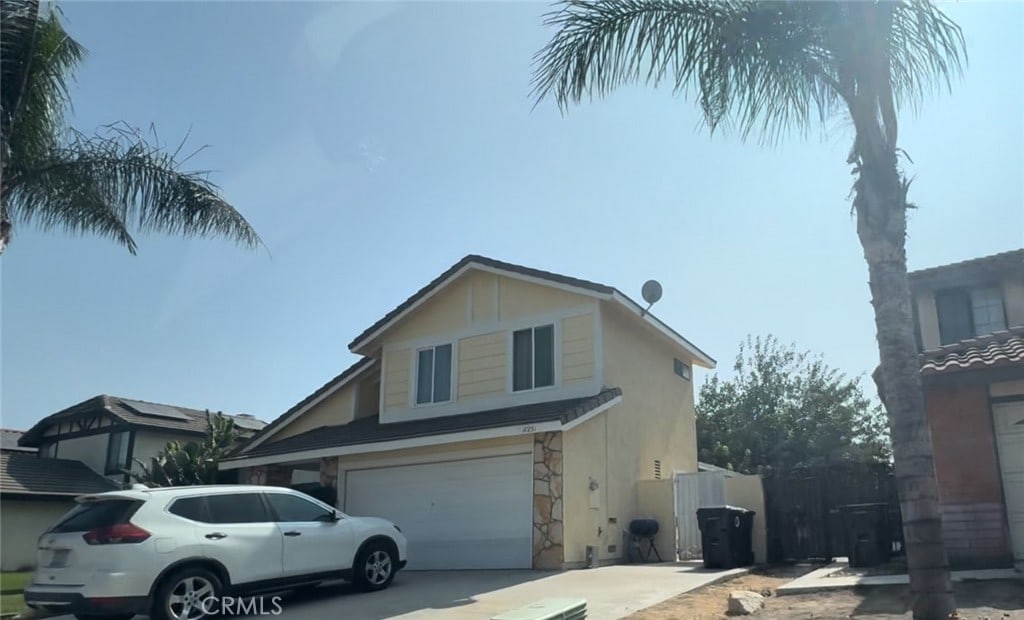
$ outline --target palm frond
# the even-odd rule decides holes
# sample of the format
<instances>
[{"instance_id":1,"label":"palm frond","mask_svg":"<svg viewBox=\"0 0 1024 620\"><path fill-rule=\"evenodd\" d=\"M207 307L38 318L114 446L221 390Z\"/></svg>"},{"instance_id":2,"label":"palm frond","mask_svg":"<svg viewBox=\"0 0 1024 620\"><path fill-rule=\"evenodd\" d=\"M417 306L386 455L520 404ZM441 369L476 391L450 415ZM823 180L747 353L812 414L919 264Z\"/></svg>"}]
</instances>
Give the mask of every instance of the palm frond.
<instances>
[{"instance_id":1,"label":"palm frond","mask_svg":"<svg viewBox=\"0 0 1024 620\"><path fill-rule=\"evenodd\" d=\"M965 58L961 31L935 7L924 0L826 2L730 0L565 0L544 21L556 31L550 42L535 55L532 94L537 103L551 96L562 110L586 98L605 95L626 84L641 82L656 86L667 79L673 83L673 94L695 94L709 128L734 123L745 137L756 128L767 141L773 141L786 129L806 130L821 125L871 82L877 95L872 102L876 113L895 123L888 101L915 103L937 81L958 73ZM865 58L885 61L880 65L869 65ZM892 97L887 97L890 70Z\"/></svg>"},{"instance_id":2,"label":"palm frond","mask_svg":"<svg viewBox=\"0 0 1024 620\"><path fill-rule=\"evenodd\" d=\"M38 159L54 146L64 127L64 112L70 105L69 84L78 65L85 56L85 50L65 32L60 22L60 11L50 3L40 6L39 0L4 0L0 5L0 84L0 101L5 167Z\"/></svg>"},{"instance_id":3,"label":"palm frond","mask_svg":"<svg viewBox=\"0 0 1024 620\"><path fill-rule=\"evenodd\" d=\"M247 247L258 247L263 243L245 218L223 199L204 172L180 172L179 150L168 152L151 142L138 130L119 123L91 136L75 132L66 143L26 170L18 170L5 181L4 203L14 222L35 224L47 229L61 228L70 232L91 232L112 238L135 253L136 247L129 231L174 233L189 236L226 236Z\"/></svg>"}]
</instances>

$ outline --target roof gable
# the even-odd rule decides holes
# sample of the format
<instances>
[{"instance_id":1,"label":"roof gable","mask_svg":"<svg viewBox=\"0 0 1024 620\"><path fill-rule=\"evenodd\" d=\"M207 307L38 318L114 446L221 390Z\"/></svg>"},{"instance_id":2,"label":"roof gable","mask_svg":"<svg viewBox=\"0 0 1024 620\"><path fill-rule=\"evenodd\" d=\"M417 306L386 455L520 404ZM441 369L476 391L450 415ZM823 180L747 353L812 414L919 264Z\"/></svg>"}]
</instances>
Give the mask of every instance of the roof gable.
<instances>
[{"instance_id":1,"label":"roof gable","mask_svg":"<svg viewBox=\"0 0 1024 620\"><path fill-rule=\"evenodd\" d=\"M690 352L698 363L711 369L716 365L713 359L616 288L607 285L501 261L478 255L468 255L404 301L364 331L349 344L349 349L354 353L367 354L366 347L381 337L384 333L470 270L479 270L544 286L556 288L596 299L609 301L620 305L651 325L664 336Z\"/></svg>"}]
</instances>

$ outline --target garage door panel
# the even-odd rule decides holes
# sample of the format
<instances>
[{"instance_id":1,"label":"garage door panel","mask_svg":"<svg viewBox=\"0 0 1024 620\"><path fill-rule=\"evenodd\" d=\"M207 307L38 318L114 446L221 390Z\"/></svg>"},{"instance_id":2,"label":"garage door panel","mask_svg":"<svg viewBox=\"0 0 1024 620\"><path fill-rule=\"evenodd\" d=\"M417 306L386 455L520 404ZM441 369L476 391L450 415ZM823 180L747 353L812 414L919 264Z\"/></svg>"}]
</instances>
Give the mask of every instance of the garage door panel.
<instances>
[{"instance_id":1,"label":"garage door panel","mask_svg":"<svg viewBox=\"0 0 1024 620\"><path fill-rule=\"evenodd\" d=\"M1014 555L1017 561L1024 561L1024 402L996 404L993 409L1006 507Z\"/></svg>"},{"instance_id":2,"label":"garage door panel","mask_svg":"<svg viewBox=\"0 0 1024 620\"><path fill-rule=\"evenodd\" d=\"M409 569L529 568L532 563L532 454L510 456L353 471L347 473L345 511L355 515L381 516L398 523L409 540Z\"/></svg>"}]
</instances>

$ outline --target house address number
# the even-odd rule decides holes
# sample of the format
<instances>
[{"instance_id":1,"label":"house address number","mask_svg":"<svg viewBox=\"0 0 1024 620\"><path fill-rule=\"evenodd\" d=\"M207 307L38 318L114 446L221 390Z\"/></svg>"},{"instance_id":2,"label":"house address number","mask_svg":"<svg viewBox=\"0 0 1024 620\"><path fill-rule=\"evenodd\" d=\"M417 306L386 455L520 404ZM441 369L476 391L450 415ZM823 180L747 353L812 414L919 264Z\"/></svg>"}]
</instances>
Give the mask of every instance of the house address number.
<instances>
[{"instance_id":1,"label":"house address number","mask_svg":"<svg viewBox=\"0 0 1024 620\"><path fill-rule=\"evenodd\" d=\"M524 433L531 433L535 432L537 426L533 425L526 425L522 427L521 432Z\"/></svg>"}]
</instances>

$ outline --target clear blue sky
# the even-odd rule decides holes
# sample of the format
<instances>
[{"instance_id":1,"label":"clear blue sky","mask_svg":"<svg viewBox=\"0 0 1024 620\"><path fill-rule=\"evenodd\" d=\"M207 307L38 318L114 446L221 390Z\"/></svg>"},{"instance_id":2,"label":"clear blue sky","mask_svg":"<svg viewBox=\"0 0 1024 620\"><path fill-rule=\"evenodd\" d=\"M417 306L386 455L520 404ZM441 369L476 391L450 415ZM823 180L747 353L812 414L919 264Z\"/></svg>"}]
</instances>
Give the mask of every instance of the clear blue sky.
<instances>
[{"instance_id":1,"label":"clear blue sky","mask_svg":"<svg viewBox=\"0 0 1024 620\"><path fill-rule=\"evenodd\" d=\"M157 128L162 139L174 144L191 128L191 146L212 145L191 163L214 172L212 178L257 228L273 254L245 252L224 241L145 236L137 258L107 240L48 235L22 228L2 260L2 426L24 429L41 417L100 393L256 415L270 421L353 361L345 346L359 332L465 254L476 253L611 284L636 297L645 279L659 278L666 292L655 313L715 357L726 374L745 334L772 334L823 355L850 375L870 371L878 360L864 264L850 214L849 129L839 120L826 140L789 138L773 149L699 131L695 106L664 91L630 88L561 117L551 104L532 111L528 96L531 56L550 36L541 23L547 4L485 2L382 4L64 2L69 31L91 51L74 90L74 126L85 129L118 120ZM965 30L972 64L953 94L932 100L920 116L903 113L901 142L914 161L909 254L914 269L1021 247L1024 236L1024 4L967 2L946 7Z\"/></svg>"}]
</instances>

